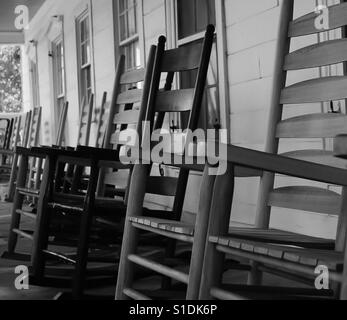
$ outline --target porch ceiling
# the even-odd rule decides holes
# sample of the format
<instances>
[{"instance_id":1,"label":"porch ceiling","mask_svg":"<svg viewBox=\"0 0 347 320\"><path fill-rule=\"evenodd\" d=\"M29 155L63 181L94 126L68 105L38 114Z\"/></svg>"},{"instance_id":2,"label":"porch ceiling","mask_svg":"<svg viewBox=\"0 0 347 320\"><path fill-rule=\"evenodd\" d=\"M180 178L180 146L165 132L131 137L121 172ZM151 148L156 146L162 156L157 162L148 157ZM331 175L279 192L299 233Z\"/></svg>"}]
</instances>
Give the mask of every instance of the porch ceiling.
<instances>
[{"instance_id":1,"label":"porch ceiling","mask_svg":"<svg viewBox=\"0 0 347 320\"><path fill-rule=\"evenodd\" d=\"M15 14L15 10L16 6L21 5L26 5L29 9L29 17L30 19L34 16L45 0L0 0L0 44L17 43L21 43L25 40L22 32L16 29L14 23L16 15Z\"/></svg>"}]
</instances>

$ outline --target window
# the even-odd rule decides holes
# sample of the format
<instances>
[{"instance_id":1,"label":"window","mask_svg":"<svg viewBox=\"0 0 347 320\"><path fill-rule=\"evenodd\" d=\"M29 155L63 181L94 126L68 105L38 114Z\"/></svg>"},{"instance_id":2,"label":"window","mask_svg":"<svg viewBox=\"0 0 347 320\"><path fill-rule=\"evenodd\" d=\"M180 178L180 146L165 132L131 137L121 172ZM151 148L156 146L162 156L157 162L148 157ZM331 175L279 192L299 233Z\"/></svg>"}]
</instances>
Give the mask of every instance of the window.
<instances>
[{"instance_id":1,"label":"window","mask_svg":"<svg viewBox=\"0 0 347 320\"><path fill-rule=\"evenodd\" d=\"M141 58L139 40L138 29L137 6L137 0L118 0L119 30L119 34L121 53L125 55L126 59L126 69L129 70L137 68L141 65Z\"/></svg>"},{"instance_id":2,"label":"window","mask_svg":"<svg viewBox=\"0 0 347 320\"><path fill-rule=\"evenodd\" d=\"M215 9L215 0L177 0L177 14L178 36L178 46L190 46L194 45L198 42L201 42L204 36L206 28L208 24L215 24L216 20ZM218 72L217 49L216 42L213 47L207 79L207 88L200 118L199 127L204 129L216 127L220 125L218 84ZM193 87L196 79L196 72L192 71L182 73L180 79L180 84L182 88L188 88ZM181 119L184 123L188 119Z\"/></svg>"},{"instance_id":3,"label":"window","mask_svg":"<svg viewBox=\"0 0 347 320\"><path fill-rule=\"evenodd\" d=\"M213 24L214 26L216 21L215 8L215 0L177 0L178 20L178 39L182 39L200 32L203 32L208 24Z\"/></svg>"},{"instance_id":4,"label":"window","mask_svg":"<svg viewBox=\"0 0 347 320\"><path fill-rule=\"evenodd\" d=\"M57 119L58 119L62 109L65 102L65 74L64 51L64 47L62 37L60 37L52 43L52 49L53 67L54 87L55 103Z\"/></svg>"},{"instance_id":5,"label":"window","mask_svg":"<svg viewBox=\"0 0 347 320\"><path fill-rule=\"evenodd\" d=\"M79 79L80 99L86 103L88 102L90 98L93 91L92 71L91 32L90 21L88 12L85 12L77 21L77 45L78 57Z\"/></svg>"}]
</instances>

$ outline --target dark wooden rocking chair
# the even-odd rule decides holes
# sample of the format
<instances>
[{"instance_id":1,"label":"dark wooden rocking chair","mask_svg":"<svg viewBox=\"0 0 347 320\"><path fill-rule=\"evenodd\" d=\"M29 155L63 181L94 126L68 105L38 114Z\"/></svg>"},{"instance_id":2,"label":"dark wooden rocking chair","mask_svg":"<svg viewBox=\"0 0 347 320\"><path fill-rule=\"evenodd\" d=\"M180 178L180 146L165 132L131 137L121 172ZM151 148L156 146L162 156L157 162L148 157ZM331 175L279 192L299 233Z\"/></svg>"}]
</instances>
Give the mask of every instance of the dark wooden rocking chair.
<instances>
[{"instance_id":1,"label":"dark wooden rocking chair","mask_svg":"<svg viewBox=\"0 0 347 320\"><path fill-rule=\"evenodd\" d=\"M30 148L37 146L38 140L38 133L34 130L31 135L32 142L27 148L17 148L16 152L19 156L19 166L13 201L12 216L10 227L8 243L8 251L2 256L5 258L30 260L30 257L23 254L16 254L16 248L19 236L32 240L32 232L20 229L21 220L21 216L24 216L32 220L36 220L36 208L30 208L25 202L25 197L37 199L39 195L39 185L41 178L42 159L30 156ZM63 140L68 109L68 102L66 102L60 116L58 128L58 132L55 146L60 147ZM37 127L39 121L34 121L33 126Z\"/></svg>"},{"instance_id":2,"label":"dark wooden rocking chair","mask_svg":"<svg viewBox=\"0 0 347 320\"><path fill-rule=\"evenodd\" d=\"M11 141L11 146L9 150L2 150L0 153L5 154L8 158L7 163L2 166L2 169L8 172L8 183L6 183L6 188L7 190L5 198L5 202L12 202L14 195L17 172L18 169L19 155L17 151L19 147L35 146L35 143L37 143L38 133L40 125L41 115L41 108L36 108L32 111L30 111L24 115L19 117L16 117L13 124L13 129Z\"/></svg>"}]
</instances>

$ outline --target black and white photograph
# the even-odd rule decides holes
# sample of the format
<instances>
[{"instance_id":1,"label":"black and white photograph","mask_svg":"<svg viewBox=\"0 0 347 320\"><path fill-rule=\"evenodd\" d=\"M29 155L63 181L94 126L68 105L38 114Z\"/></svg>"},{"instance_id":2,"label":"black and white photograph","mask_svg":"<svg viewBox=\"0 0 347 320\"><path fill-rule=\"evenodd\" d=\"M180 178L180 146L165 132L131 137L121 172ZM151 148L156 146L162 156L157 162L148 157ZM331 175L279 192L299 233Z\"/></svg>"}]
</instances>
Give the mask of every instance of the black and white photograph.
<instances>
[{"instance_id":1,"label":"black and white photograph","mask_svg":"<svg viewBox=\"0 0 347 320\"><path fill-rule=\"evenodd\" d=\"M223 319L222 312L230 316L234 301L309 301L322 302L347 300L347 0L0 0L0 301L108 301L122 319Z\"/></svg>"}]
</instances>

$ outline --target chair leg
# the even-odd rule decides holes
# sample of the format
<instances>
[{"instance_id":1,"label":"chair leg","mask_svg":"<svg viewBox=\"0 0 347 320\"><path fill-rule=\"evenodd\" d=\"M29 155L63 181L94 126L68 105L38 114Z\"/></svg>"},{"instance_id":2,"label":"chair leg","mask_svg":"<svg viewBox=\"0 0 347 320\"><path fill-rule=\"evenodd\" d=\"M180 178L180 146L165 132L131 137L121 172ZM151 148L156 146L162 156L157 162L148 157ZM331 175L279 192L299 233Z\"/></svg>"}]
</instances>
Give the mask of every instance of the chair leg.
<instances>
[{"instance_id":1,"label":"chair leg","mask_svg":"<svg viewBox=\"0 0 347 320\"><path fill-rule=\"evenodd\" d=\"M221 285L223 272L224 271L223 266L225 259L225 255L217 251L214 244L208 241L210 236L223 235L227 234L229 228L231 211L233 199L234 185L234 167L229 163L226 174L222 176L218 176L215 181L213 199L210 209L211 213L209 217L205 250L201 280L199 298L203 300L211 299L210 291L212 287Z\"/></svg>"},{"instance_id":2,"label":"chair leg","mask_svg":"<svg viewBox=\"0 0 347 320\"><path fill-rule=\"evenodd\" d=\"M200 300L208 300L212 299L210 292L213 287L217 287L221 285L222 281L223 273L224 269L223 266L225 259L225 254L218 252L215 248L214 244L211 243L207 243L205 253L201 282L199 297Z\"/></svg>"},{"instance_id":3,"label":"chair leg","mask_svg":"<svg viewBox=\"0 0 347 320\"><path fill-rule=\"evenodd\" d=\"M35 177L34 188L35 190L39 190L40 186L41 177L42 171L43 159L38 159L36 165L36 169L37 171ZM34 197L33 202L35 204L37 204L37 201Z\"/></svg>"},{"instance_id":4,"label":"chair leg","mask_svg":"<svg viewBox=\"0 0 347 320\"><path fill-rule=\"evenodd\" d=\"M14 254L18 239L18 235L12 231L15 229L18 229L20 225L20 221L21 217L16 211L21 208L23 204L24 197L16 189L12 211L11 223L10 227L8 243L8 254ZM19 165L19 169L17 179L17 187L21 188L25 186L28 167L28 157L24 156L21 156Z\"/></svg>"},{"instance_id":5,"label":"chair leg","mask_svg":"<svg viewBox=\"0 0 347 320\"><path fill-rule=\"evenodd\" d=\"M146 182L148 174L149 174L150 166L140 165L135 165L133 172L132 181L130 185L130 190L129 194L131 194L133 198L129 198L125 224L123 237L123 241L119 265L116 291L115 298L117 300L125 300L129 298L124 293L124 289L132 287L134 276L134 265L128 260L128 256L136 252L139 234L137 229L133 227L129 220L130 217L141 215L143 208L143 203L146 191Z\"/></svg>"},{"instance_id":6,"label":"chair leg","mask_svg":"<svg viewBox=\"0 0 347 320\"><path fill-rule=\"evenodd\" d=\"M253 261L249 264L251 265L251 270L248 276L248 282L247 280L248 285L250 285L257 286L262 284L263 276L263 272L257 267L259 267L259 263Z\"/></svg>"},{"instance_id":7,"label":"chair leg","mask_svg":"<svg viewBox=\"0 0 347 320\"><path fill-rule=\"evenodd\" d=\"M206 242L206 238L208 229L209 221L210 209L210 205L212 201L214 183L215 181L215 176L209 174L210 167L206 166L204 172L202 181L200 198L202 199L199 205L199 213L197 216L195 225L194 242L192 250L192 254L190 266L188 287L187 292L187 300L197 300L199 296L199 292L201 280L203 262Z\"/></svg>"},{"instance_id":8,"label":"chair leg","mask_svg":"<svg viewBox=\"0 0 347 320\"><path fill-rule=\"evenodd\" d=\"M36 282L39 283L43 280L44 276L45 262L45 256L43 250L47 249L48 245L49 230L49 226L51 214L51 210L48 209L48 203L51 196L52 188L52 183L54 175L55 165L55 159L47 158L45 161L45 165L43 175L40 191L40 197L38 203L37 218L34 235L34 240L31 259L32 269L32 274Z\"/></svg>"},{"instance_id":9,"label":"chair leg","mask_svg":"<svg viewBox=\"0 0 347 320\"><path fill-rule=\"evenodd\" d=\"M345 252L344 269L343 274L340 294L340 299L343 300L347 300L347 247L346 245Z\"/></svg>"},{"instance_id":10,"label":"chair leg","mask_svg":"<svg viewBox=\"0 0 347 320\"><path fill-rule=\"evenodd\" d=\"M92 165L90 178L86 197L85 208L85 212L82 216L80 228L80 232L78 244L77 255L75 270L75 275L73 281L73 298L78 299L82 297L85 285L86 280L87 266L88 261L89 239L90 232L92 224L94 206L96 189L97 189L97 183L99 172L99 170L96 163Z\"/></svg>"}]
</instances>

